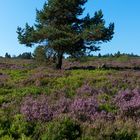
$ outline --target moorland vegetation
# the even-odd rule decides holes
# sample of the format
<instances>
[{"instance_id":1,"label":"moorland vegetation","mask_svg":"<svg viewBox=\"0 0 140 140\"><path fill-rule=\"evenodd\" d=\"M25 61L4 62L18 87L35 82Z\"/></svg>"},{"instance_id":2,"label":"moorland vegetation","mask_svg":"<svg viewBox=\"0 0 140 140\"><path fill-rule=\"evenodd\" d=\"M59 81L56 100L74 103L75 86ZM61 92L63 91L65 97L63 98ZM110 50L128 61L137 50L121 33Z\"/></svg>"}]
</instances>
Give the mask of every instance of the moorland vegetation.
<instances>
[{"instance_id":1,"label":"moorland vegetation","mask_svg":"<svg viewBox=\"0 0 140 140\"><path fill-rule=\"evenodd\" d=\"M17 31L19 43L24 44L29 47L36 46L35 52L33 54L29 53L25 53L12 57L7 53L5 54L5 58L0 58L0 139L3 140L140 140L140 57L132 54L131 55L118 53L112 55L112 54L93 56L92 57L93 51L100 50L100 44L109 41L113 38L114 30L114 23L110 23L107 27L101 10L96 12L92 17L88 15L82 18L82 15L84 11L84 6L87 0L57 0L49 0L44 5L43 10L37 10L36 23L32 26L26 24L25 28L18 27ZM66 54L69 57L65 58Z\"/></svg>"}]
</instances>

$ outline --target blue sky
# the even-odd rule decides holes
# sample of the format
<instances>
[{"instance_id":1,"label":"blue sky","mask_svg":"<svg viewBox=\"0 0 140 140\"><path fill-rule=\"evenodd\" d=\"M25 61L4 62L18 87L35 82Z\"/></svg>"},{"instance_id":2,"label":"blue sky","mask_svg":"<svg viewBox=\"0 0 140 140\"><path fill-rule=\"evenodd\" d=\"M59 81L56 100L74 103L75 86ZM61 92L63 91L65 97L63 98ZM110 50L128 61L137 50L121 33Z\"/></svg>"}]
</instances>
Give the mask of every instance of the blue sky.
<instances>
[{"instance_id":1,"label":"blue sky","mask_svg":"<svg viewBox=\"0 0 140 140\"><path fill-rule=\"evenodd\" d=\"M87 4L85 6L86 9L84 14L88 13L92 16L94 12L100 9L103 11L105 20L106 20L106 24L113 22L115 23L115 32L114 37L111 42L103 44L102 45L100 53L104 54L109 53L114 53L118 51L129 53L139 54L140 56L140 47L139 43L140 35L140 0L88 0ZM43 3L44 5L45 0L0 0L0 54L1 56L5 54L7 52L11 54L12 55L17 55L20 53L25 52L29 52L34 50L34 48L28 48L23 45L19 45L16 32L17 26L25 27L24 26L27 21L30 25L33 25L35 21L36 12L36 8L38 9L42 9Z\"/></svg>"}]
</instances>

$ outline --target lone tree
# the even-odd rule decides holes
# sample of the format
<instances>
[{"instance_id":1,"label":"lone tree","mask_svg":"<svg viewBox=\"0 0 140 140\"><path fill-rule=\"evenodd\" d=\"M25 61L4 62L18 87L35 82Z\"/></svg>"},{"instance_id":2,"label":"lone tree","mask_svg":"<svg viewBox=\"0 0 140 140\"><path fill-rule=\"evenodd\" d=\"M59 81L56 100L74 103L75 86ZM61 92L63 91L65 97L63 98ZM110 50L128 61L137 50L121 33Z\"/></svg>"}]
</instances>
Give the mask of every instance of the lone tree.
<instances>
[{"instance_id":1,"label":"lone tree","mask_svg":"<svg viewBox=\"0 0 140 140\"><path fill-rule=\"evenodd\" d=\"M85 53L100 50L100 46L97 46L101 43L110 41L113 37L114 31L114 23L110 23L106 28L105 24L105 20L103 18L103 14L101 10L97 11L91 18L88 13L85 17L81 18L84 11L84 4L88 1L86 0L48 0L44 5L43 9L39 11L38 9L36 12L36 22L33 26L29 26L27 22L25 28L18 27L17 30L18 35L18 39L20 43L30 47L36 45L34 44L45 45L52 49L56 52L57 56L56 68L61 70L62 63L62 59L64 54L68 54L74 56L78 56L82 54L87 54Z\"/></svg>"}]
</instances>

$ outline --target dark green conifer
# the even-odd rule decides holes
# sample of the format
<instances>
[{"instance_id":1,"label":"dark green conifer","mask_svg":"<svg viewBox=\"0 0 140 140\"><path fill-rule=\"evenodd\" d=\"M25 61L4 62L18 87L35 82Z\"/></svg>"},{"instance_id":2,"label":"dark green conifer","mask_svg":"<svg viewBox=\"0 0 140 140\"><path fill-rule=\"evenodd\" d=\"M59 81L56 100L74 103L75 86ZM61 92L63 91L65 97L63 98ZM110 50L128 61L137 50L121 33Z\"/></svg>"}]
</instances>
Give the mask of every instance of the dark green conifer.
<instances>
[{"instance_id":1,"label":"dark green conifer","mask_svg":"<svg viewBox=\"0 0 140 140\"><path fill-rule=\"evenodd\" d=\"M27 23L24 29L18 27L17 31L18 35L18 39L21 44L25 44L30 47L36 44L44 44L48 47L53 49L57 54L57 62L56 67L57 69L61 69L62 63L62 59L64 54L75 55L80 55L89 52L100 50L99 43L110 41L112 39L114 32L114 24L110 23L108 27L105 26L105 20L104 22L102 11L95 12L95 15L91 18L88 14L86 17L82 18L81 17L83 13L84 9L83 7L87 0L48 0L48 2L44 4L44 6L42 10L37 10L36 17L36 22L34 26L29 26Z\"/></svg>"}]
</instances>

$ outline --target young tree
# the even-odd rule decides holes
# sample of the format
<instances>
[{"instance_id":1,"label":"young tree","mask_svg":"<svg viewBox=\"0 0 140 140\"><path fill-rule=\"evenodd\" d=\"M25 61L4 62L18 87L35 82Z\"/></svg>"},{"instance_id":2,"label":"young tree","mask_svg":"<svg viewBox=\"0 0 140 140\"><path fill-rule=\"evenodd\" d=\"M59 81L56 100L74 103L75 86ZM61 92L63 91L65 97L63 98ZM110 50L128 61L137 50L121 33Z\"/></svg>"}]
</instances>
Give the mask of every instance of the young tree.
<instances>
[{"instance_id":1,"label":"young tree","mask_svg":"<svg viewBox=\"0 0 140 140\"><path fill-rule=\"evenodd\" d=\"M49 48L46 46L37 46L33 54L34 58L38 64L45 64L53 62L54 64L55 60L55 56L56 54L54 50L50 48Z\"/></svg>"},{"instance_id":2,"label":"young tree","mask_svg":"<svg viewBox=\"0 0 140 140\"><path fill-rule=\"evenodd\" d=\"M27 23L24 29L20 27L17 28L18 38L18 39L21 44L25 44L30 47L36 44L44 44L48 47L53 49L57 54L57 62L56 67L57 69L61 69L62 63L62 59L64 54L74 55L85 54L85 53L99 50L100 48L98 45L103 42L107 42L111 40L113 36L114 32L114 23L110 23L108 27L105 26L105 22L103 18L103 14L101 10L95 13L93 17L90 17L89 14L85 17L81 18L81 16L83 13L84 9L83 7L87 0L48 0L48 2L44 4L44 6L42 10L36 12L36 22L34 26L29 26Z\"/></svg>"},{"instance_id":3,"label":"young tree","mask_svg":"<svg viewBox=\"0 0 140 140\"><path fill-rule=\"evenodd\" d=\"M34 52L34 58L38 64L46 64L47 60L46 53L45 54L46 50L46 46L40 46L36 47L36 48Z\"/></svg>"},{"instance_id":4,"label":"young tree","mask_svg":"<svg viewBox=\"0 0 140 140\"><path fill-rule=\"evenodd\" d=\"M5 58L11 58L11 55L7 53L5 53Z\"/></svg>"}]
</instances>

